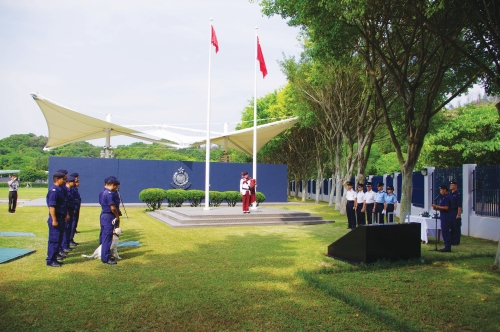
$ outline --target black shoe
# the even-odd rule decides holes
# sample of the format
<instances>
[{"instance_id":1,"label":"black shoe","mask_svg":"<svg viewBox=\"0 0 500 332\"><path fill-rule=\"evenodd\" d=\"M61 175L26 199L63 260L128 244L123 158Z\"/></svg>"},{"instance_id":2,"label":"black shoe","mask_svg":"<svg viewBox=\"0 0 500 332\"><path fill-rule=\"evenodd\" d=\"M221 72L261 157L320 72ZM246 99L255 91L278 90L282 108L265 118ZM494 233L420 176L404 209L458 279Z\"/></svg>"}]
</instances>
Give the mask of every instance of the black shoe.
<instances>
[{"instance_id":1,"label":"black shoe","mask_svg":"<svg viewBox=\"0 0 500 332\"><path fill-rule=\"evenodd\" d=\"M66 257L59 255L57 257L58 262L59 261L61 261L65 259Z\"/></svg>"},{"instance_id":2,"label":"black shoe","mask_svg":"<svg viewBox=\"0 0 500 332\"><path fill-rule=\"evenodd\" d=\"M63 249L63 252L68 253L72 251L74 249L70 248L66 248L68 249Z\"/></svg>"},{"instance_id":3,"label":"black shoe","mask_svg":"<svg viewBox=\"0 0 500 332\"><path fill-rule=\"evenodd\" d=\"M108 262L105 263L111 265L116 265L117 263L115 260L111 259L109 261L108 259Z\"/></svg>"},{"instance_id":4,"label":"black shoe","mask_svg":"<svg viewBox=\"0 0 500 332\"><path fill-rule=\"evenodd\" d=\"M80 243L72 242L71 241L70 246L78 246L79 244Z\"/></svg>"},{"instance_id":5,"label":"black shoe","mask_svg":"<svg viewBox=\"0 0 500 332\"><path fill-rule=\"evenodd\" d=\"M60 251L58 255L63 257L64 258L68 257L67 256L67 253L63 251L61 253Z\"/></svg>"},{"instance_id":6,"label":"black shoe","mask_svg":"<svg viewBox=\"0 0 500 332\"><path fill-rule=\"evenodd\" d=\"M451 252L451 249L447 249L443 248L443 249L438 250L438 252Z\"/></svg>"},{"instance_id":7,"label":"black shoe","mask_svg":"<svg viewBox=\"0 0 500 332\"><path fill-rule=\"evenodd\" d=\"M54 267L60 267L63 265L57 262L51 262L53 263L47 264L47 266Z\"/></svg>"},{"instance_id":8,"label":"black shoe","mask_svg":"<svg viewBox=\"0 0 500 332\"><path fill-rule=\"evenodd\" d=\"M75 230L75 233L81 233L79 231Z\"/></svg>"}]
</instances>

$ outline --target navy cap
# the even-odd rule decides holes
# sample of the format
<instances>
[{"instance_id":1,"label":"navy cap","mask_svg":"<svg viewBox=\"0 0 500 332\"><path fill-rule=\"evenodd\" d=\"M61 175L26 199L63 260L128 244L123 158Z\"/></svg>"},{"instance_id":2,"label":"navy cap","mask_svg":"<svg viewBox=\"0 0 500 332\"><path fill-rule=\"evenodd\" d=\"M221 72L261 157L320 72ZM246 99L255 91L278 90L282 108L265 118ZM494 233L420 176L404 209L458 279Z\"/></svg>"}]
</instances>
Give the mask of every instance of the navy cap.
<instances>
[{"instance_id":1,"label":"navy cap","mask_svg":"<svg viewBox=\"0 0 500 332\"><path fill-rule=\"evenodd\" d=\"M109 185L110 184L120 185L120 181L118 179L114 178L110 178L108 181Z\"/></svg>"},{"instance_id":2,"label":"navy cap","mask_svg":"<svg viewBox=\"0 0 500 332\"><path fill-rule=\"evenodd\" d=\"M61 172L55 172L53 175L53 177L60 178L64 178L65 176L65 174Z\"/></svg>"},{"instance_id":3,"label":"navy cap","mask_svg":"<svg viewBox=\"0 0 500 332\"><path fill-rule=\"evenodd\" d=\"M371 182L367 182L366 185L367 186L372 186L372 183Z\"/></svg>"},{"instance_id":4,"label":"navy cap","mask_svg":"<svg viewBox=\"0 0 500 332\"><path fill-rule=\"evenodd\" d=\"M380 187L380 186L384 186L384 183L380 182L379 182L377 186Z\"/></svg>"},{"instance_id":5,"label":"navy cap","mask_svg":"<svg viewBox=\"0 0 500 332\"><path fill-rule=\"evenodd\" d=\"M444 184L440 186L440 189L444 189L448 190L448 186Z\"/></svg>"},{"instance_id":6,"label":"navy cap","mask_svg":"<svg viewBox=\"0 0 500 332\"><path fill-rule=\"evenodd\" d=\"M69 174L68 173L68 171L64 169L60 169L56 172L63 173L65 175Z\"/></svg>"},{"instance_id":7,"label":"navy cap","mask_svg":"<svg viewBox=\"0 0 500 332\"><path fill-rule=\"evenodd\" d=\"M74 182L75 181L75 177L70 175L70 176L67 177L66 182Z\"/></svg>"},{"instance_id":8,"label":"navy cap","mask_svg":"<svg viewBox=\"0 0 500 332\"><path fill-rule=\"evenodd\" d=\"M116 177L114 176L109 176L105 178L104 181L105 184L109 183L109 180L112 179L116 179Z\"/></svg>"},{"instance_id":9,"label":"navy cap","mask_svg":"<svg viewBox=\"0 0 500 332\"><path fill-rule=\"evenodd\" d=\"M388 185L387 190L394 190L394 187L393 186L389 186Z\"/></svg>"},{"instance_id":10,"label":"navy cap","mask_svg":"<svg viewBox=\"0 0 500 332\"><path fill-rule=\"evenodd\" d=\"M450 181L450 184L457 184L457 182L455 181Z\"/></svg>"},{"instance_id":11,"label":"navy cap","mask_svg":"<svg viewBox=\"0 0 500 332\"><path fill-rule=\"evenodd\" d=\"M350 182L347 182L348 187L349 186L353 186L353 183L349 181Z\"/></svg>"},{"instance_id":12,"label":"navy cap","mask_svg":"<svg viewBox=\"0 0 500 332\"><path fill-rule=\"evenodd\" d=\"M359 188L362 187L360 188L364 187L364 185L360 183L358 183L357 187Z\"/></svg>"},{"instance_id":13,"label":"navy cap","mask_svg":"<svg viewBox=\"0 0 500 332\"><path fill-rule=\"evenodd\" d=\"M70 176L72 176L76 178L77 177L79 177L79 174L75 172L75 173L70 174Z\"/></svg>"}]
</instances>

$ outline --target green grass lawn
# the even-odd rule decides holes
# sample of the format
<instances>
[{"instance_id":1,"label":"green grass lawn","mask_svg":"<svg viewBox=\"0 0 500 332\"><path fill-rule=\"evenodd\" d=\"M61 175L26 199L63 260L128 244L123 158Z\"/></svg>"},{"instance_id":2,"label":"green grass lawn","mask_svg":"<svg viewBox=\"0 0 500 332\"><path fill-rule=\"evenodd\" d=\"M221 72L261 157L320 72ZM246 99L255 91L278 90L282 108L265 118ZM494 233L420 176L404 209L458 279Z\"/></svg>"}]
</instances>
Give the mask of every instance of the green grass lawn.
<instances>
[{"instance_id":1,"label":"green grass lawn","mask_svg":"<svg viewBox=\"0 0 500 332\"><path fill-rule=\"evenodd\" d=\"M30 188L20 187L18 190L18 200L31 200L39 198L43 198L47 196L48 188ZM8 200L9 191L9 188L0 187L0 198Z\"/></svg>"},{"instance_id":2,"label":"green grass lawn","mask_svg":"<svg viewBox=\"0 0 500 332\"><path fill-rule=\"evenodd\" d=\"M7 214L0 205L0 231L34 232L37 237L0 237L0 247L35 248L37 253L0 266L0 331L34 331L98 330L119 331L153 330L162 331L237 331L241 330L294 331L500 331L500 273L490 270L498 243L465 237L453 253L435 253L433 244L422 245L422 260L396 263L379 262L375 264L354 266L325 257L327 246L347 232L345 218L324 204L306 203L281 208L312 212L337 223L308 226L272 226L175 229L147 216L141 208L127 208L129 219L123 219L121 241L141 241L142 247L118 248L122 259L115 267L79 256L92 253L98 245L99 227L99 208L83 207L77 240L81 245L70 254L62 268L45 267L47 236L47 208L23 207L15 214Z\"/></svg>"}]
</instances>

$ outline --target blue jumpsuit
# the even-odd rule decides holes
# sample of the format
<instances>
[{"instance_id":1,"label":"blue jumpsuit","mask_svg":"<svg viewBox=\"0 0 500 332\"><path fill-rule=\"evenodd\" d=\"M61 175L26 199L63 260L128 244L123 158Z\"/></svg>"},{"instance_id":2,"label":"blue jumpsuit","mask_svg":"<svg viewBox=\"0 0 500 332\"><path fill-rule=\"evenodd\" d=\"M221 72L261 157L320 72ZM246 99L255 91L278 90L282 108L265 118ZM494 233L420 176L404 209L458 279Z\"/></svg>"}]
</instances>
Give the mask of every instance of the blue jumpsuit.
<instances>
[{"instance_id":1,"label":"blue jumpsuit","mask_svg":"<svg viewBox=\"0 0 500 332\"><path fill-rule=\"evenodd\" d=\"M53 263L57 263L57 257L59 253L63 238L65 227L65 218L67 213L66 198L62 188L53 184L46 197L47 207L55 207L55 212L58 226L52 226L52 217L49 211L48 224L48 248L46 262L48 266Z\"/></svg>"},{"instance_id":2,"label":"blue jumpsuit","mask_svg":"<svg viewBox=\"0 0 500 332\"><path fill-rule=\"evenodd\" d=\"M461 226L462 222L461 218L456 218L458 214L458 208L462 206L462 195L456 190L449 193L450 199L450 208L451 234L451 245L460 245L461 230Z\"/></svg>"},{"instance_id":3,"label":"blue jumpsuit","mask_svg":"<svg viewBox=\"0 0 500 332\"><path fill-rule=\"evenodd\" d=\"M75 203L75 208L73 222L71 230L70 239L70 244L74 242L74 237L76 230L79 218L80 209L81 205L81 198L79 193L78 188L74 187L72 188L71 189L71 193L74 199Z\"/></svg>"},{"instance_id":4,"label":"blue jumpsuit","mask_svg":"<svg viewBox=\"0 0 500 332\"><path fill-rule=\"evenodd\" d=\"M451 250L451 229L452 225L450 215L452 214L449 209L451 204L449 195L448 194L442 195L440 201L438 205L441 206L447 206L449 210L440 210L441 230L445 247L443 248L446 250Z\"/></svg>"},{"instance_id":5,"label":"blue jumpsuit","mask_svg":"<svg viewBox=\"0 0 500 332\"><path fill-rule=\"evenodd\" d=\"M65 223L65 229L62 244L62 249L69 249L70 247L71 234L72 232L74 220L74 214L76 203L73 195L70 188L64 186L63 189L65 191L67 199L67 211L69 215L69 219Z\"/></svg>"},{"instance_id":6,"label":"blue jumpsuit","mask_svg":"<svg viewBox=\"0 0 500 332\"><path fill-rule=\"evenodd\" d=\"M101 233L100 239L102 243L101 252L101 259L103 263L107 263L111 259L110 245L111 247L114 226L112 223L113 219L115 219L115 215L111 211L111 204L116 206L113 197L113 193L110 189L105 189L100 196L100 203L102 210L100 217Z\"/></svg>"}]
</instances>

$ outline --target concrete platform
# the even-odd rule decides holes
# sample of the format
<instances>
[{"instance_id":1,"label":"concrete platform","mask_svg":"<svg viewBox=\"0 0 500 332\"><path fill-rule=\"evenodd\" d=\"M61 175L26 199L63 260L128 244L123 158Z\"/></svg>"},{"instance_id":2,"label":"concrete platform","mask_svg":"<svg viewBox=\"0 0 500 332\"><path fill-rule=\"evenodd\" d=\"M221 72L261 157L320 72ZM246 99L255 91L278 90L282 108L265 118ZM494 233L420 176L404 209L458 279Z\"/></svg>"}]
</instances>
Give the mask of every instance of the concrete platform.
<instances>
[{"instance_id":1,"label":"concrete platform","mask_svg":"<svg viewBox=\"0 0 500 332\"><path fill-rule=\"evenodd\" d=\"M329 220L323 220L323 217L311 216L309 213L278 209L268 208L257 208L257 210L251 210L251 214L243 214L241 208L237 207L215 207L205 211L202 207L181 207L179 208L166 208L152 212L148 212L149 215L172 227L214 227L229 226L282 225L312 225L319 224L332 223L335 221Z\"/></svg>"}]
</instances>

